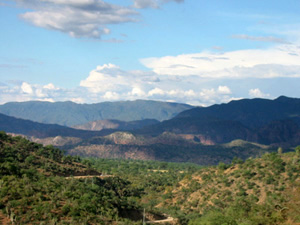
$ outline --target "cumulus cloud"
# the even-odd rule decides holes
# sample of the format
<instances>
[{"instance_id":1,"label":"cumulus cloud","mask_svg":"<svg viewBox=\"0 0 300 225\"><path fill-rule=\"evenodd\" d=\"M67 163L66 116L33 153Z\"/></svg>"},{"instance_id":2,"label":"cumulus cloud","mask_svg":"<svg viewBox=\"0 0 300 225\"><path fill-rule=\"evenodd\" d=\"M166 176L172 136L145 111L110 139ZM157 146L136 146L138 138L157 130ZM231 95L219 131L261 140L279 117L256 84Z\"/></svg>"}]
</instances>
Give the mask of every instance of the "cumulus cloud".
<instances>
[{"instance_id":1,"label":"cumulus cloud","mask_svg":"<svg viewBox=\"0 0 300 225\"><path fill-rule=\"evenodd\" d=\"M134 7L137 8L159 8L159 6L165 3L171 2L175 2L180 3L184 1L185 0L134 0Z\"/></svg>"},{"instance_id":2,"label":"cumulus cloud","mask_svg":"<svg viewBox=\"0 0 300 225\"><path fill-rule=\"evenodd\" d=\"M153 88L155 89L151 89L148 93L148 96L161 96L165 95L165 91L159 88Z\"/></svg>"},{"instance_id":3,"label":"cumulus cloud","mask_svg":"<svg viewBox=\"0 0 300 225\"><path fill-rule=\"evenodd\" d=\"M201 88L201 83L197 77L188 77L188 79L178 79L172 76L158 76L158 74L141 71L125 71L113 64L98 65L95 70L91 71L88 77L80 82L80 87L86 89L90 96L89 98L95 101L111 101L122 100L147 99L169 101L187 102L196 105L202 105L214 103L221 101L227 101L231 95L231 91L229 87L220 85L210 89Z\"/></svg>"},{"instance_id":4,"label":"cumulus cloud","mask_svg":"<svg viewBox=\"0 0 300 225\"><path fill-rule=\"evenodd\" d=\"M245 78L250 77L263 78L286 77L300 77L300 47L295 45L278 45L278 46L266 49L250 49L217 53L206 51L194 54L186 54L175 56L167 56L159 58L146 58L140 60L142 64L151 69L156 73L161 75L182 76L186 76L195 75L202 78Z\"/></svg>"},{"instance_id":5,"label":"cumulus cloud","mask_svg":"<svg viewBox=\"0 0 300 225\"><path fill-rule=\"evenodd\" d=\"M44 89L53 90L57 90L60 88L55 87L54 84L50 83L48 84L43 86Z\"/></svg>"},{"instance_id":6,"label":"cumulus cloud","mask_svg":"<svg viewBox=\"0 0 300 225\"><path fill-rule=\"evenodd\" d=\"M31 85L26 82L23 82L21 86L21 91L22 89L23 93L28 94L32 94L33 93L33 89L32 89Z\"/></svg>"},{"instance_id":7,"label":"cumulus cloud","mask_svg":"<svg viewBox=\"0 0 300 225\"><path fill-rule=\"evenodd\" d=\"M73 101L79 103L93 103L107 101L117 101L141 99L178 102L204 106L226 102L243 97L251 97L270 98L271 94L274 96L274 90L268 85L263 85L264 82L258 82L251 83L252 79L248 79L248 81L236 79L204 79L198 76L183 76L159 75L152 72L123 70L119 66L112 64L106 64L98 66L93 70L80 82L78 87L66 89L57 87L52 83L42 85L38 84L32 84L25 81L6 83L0 83L0 102L36 100L47 101ZM294 79L293 83L297 84L300 78L288 78ZM280 90L280 94L276 94L275 96L281 95L285 93ZM249 86L255 87L249 91ZM282 83L282 79L278 79L278 82ZM297 90L298 85L293 88ZM289 86L284 89L291 89Z\"/></svg>"},{"instance_id":8,"label":"cumulus cloud","mask_svg":"<svg viewBox=\"0 0 300 225\"><path fill-rule=\"evenodd\" d=\"M56 97L62 96L62 95L66 93L52 84L51 83L46 85L31 84L27 82L19 82L15 81L17 82L12 82L5 84L0 84L0 103L3 103L11 101L27 101L31 100L48 101L61 100Z\"/></svg>"},{"instance_id":9,"label":"cumulus cloud","mask_svg":"<svg viewBox=\"0 0 300 225\"><path fill-rule=\"evenodd\" d=\"M114 101L119 100L120 100L120 95L118 93L110 91L106 91L108 92L104 92L106 93L102 96L104 100L110 100L108 101L116 100Z\"/></svg>"},{"instance_id":10,"label":"cumulus cloud","mask_svg":"<svg viewBox=\"0 0 300 225\"><path fill-rule=\"evenodd\" d=\"M225 86L219 86L218 89L218 93L227 95L232 93L231 92L231 91L229 87Z\"/></svg>"},{"instance_id":11,"label":"cumulus cloud","mask_svg":"<svg viewBox=\"0 0 300 225\"><path fill-rule=\"evenodd\" d=\"M263 93L260 89L256 88L257 89L250 89L249 92L249 96L252 98L267 98L271 96L268 94Z\"/></svg>"},{"instance_id":12,"label":"cumulus cloud","mask_svg":"<svg viewBox=\"0 0 300 225\"><path fill-rule=\"evenodd\" d=\"M124 91L124 89L128 88L128 84L127 80L125 76L125 72L121 70L118 66L111 64L106 64L102 66L98 66L95 70L91 71L88 77L80 82L80 86L83 87L88 88L90 92L97 93L104 93L108 91L118 89Z\"/></svg>"},{"instance_id":13,"label":"cumulus cloud","mask_svg":"<svg viewBox=\"0 0 300 225\"><path fill-rule=\"evenodd\" d=\"M60 31L68 34L73 37L77 37L100 38L102 35L111 33L107 26L111 24L117 24L136 21L135 16L137 12L131 8L107 3L101 0L41 0L43 1L35 0L26 1L20 0L14 0L21 6L32 9L32 10L21 15L22 18L36 26L52 30Z\"/></svg>"}]
</instances>

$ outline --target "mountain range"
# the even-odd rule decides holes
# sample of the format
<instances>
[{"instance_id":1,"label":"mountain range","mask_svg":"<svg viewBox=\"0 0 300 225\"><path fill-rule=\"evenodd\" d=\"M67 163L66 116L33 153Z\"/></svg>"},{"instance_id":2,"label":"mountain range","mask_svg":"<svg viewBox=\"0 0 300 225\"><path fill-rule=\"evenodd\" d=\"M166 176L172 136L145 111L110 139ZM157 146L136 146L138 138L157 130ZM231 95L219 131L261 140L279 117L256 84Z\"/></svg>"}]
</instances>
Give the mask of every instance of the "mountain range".
<instances>
[{"instance_id":1,"label":"mountain range","mask_svg":"<svg viewBox=\"0 0 300 225\"><path fill-rule=\"evenodd\" d=\"M186 104L143 100L137 100L135 101L105 102L93 104L79 104L72 102L53 102L55 103L38 101L18 102L10 102L0 106L0 113L18 118L30 120L37 122L49 124L57 124L65 126L72 126L79 125L93 121L100 120L111 120L132 121L148 119L153 119L161 121L173 118L174 116L183 111L194 107Z\"/></svg>"},{"instance_id":2,"label":"mountain range","mask_svg":"<svg viewBox=\"0 0 300 225\"><path fill-rule=\"evenodd\" d=\"M17 134L26 136L31 137L43 138L50 137L62 136L69 137L90 138L94 136L101 136L109 134L115 131L111 130L93 131L80 130L59 125L55 124L46 124L35 122L28 120L20 119L2 114L0 112L0 130L5 132Z\"/></svg>"},{"instance_id":3,"label":"mountain range","mask_svg":"<svg viewBox=\"0 0 300 225\"><path fill-rule=\"evenodd\" d=\"M242 139L248 141L264 144L278 144L276 145L286 144L295 145L300 143L300 99L292 98L282 96L274 100L262 99L245 99L233 101L226 104L215 105L208 107L201 107L195 108L181 112L174 118L136 131L136 134L150 135L154 136L159 135L165 132L169 132L177 134L186 134L193 135L202 142L217 143L225 143L237 139Z\"/></svg>"},{"instance_id":4,"label":"mountain range","mask_svg":"<svg viewBox=\"0 0 300 225\"><path fill-rule=\"evenodd\" d=\"M69 154L76 155L112 158L118 158L183 162L193 162L201 164L216 164L221 161L229 162L235 157L240 157L244 159L251 156L257 156L267 151L276 151L279 146L287 150L300 144L300 99L286 97L282 96L274 100L262 99L245 99L232 101L226 104L222 104L205 107L194 107L173 103L164 103L149 101L141 101L127 102L130 106L118 107L126 102L117 102L117 106L111 107L119 110L112 113L112 115L135 115L136 117L149 119L131 121L109 120L92 120L95 117L86 117L85 120L91 120L79 125L73 125L73 128L55 124L44 124L0 114L0 130L12 133L25 135L31 140L44 144L52 144L66 150ZM48 114L44 111L36 109L35 114L37 118L40 112L42 116L47 119L47 115L56 115L58 121L62 118L58 117L63 114L64 122L68 118L75 119L79 114L73 117L74 109L66 110L70 104L76 107L88 107L92 105L80 105L68 102L60 103L24 102L26 103L8 103L2 106L13 105L19 117L26 117L30 108L20 110L23 106L32 104L36 107L44 104L52 107ZM163 107L155 108L159 106L169 106L170 112L165 108L164 114L169 116L173 114L173 118L160 122L156 119L158 114L162 115ZM146 109L134 111L133 105L139 109L144 106ZM154 113L152 117L150 112L160 111L160 113ZM185 107L189 109L179 112L181 110ZM178 113L173 113L175 108ZM80 115L85 115L83 110ZM53 107L58 105L57 110ZM139 102L142 106L137 106ZM225 143L234 143L229 145Z\"/></svg>"}]
</instances>

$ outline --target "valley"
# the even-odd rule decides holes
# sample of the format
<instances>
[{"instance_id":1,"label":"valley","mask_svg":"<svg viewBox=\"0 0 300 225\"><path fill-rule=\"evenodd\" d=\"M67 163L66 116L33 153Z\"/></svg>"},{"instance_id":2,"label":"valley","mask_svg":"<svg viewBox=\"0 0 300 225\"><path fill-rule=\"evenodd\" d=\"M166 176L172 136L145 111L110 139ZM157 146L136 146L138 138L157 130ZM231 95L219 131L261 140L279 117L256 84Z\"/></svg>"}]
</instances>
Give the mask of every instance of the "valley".
<instances>
[{"instance_id":1,"label":"valley","mask_svg":"<svg viewBox=\"0 0 300 225\"><path fill-rule=\"evenodd\" d=\"M201 166L189 163L171 163L155 161L113 159L89 158L72 157L64 155L60 150L49 146L44 147L20 137L12 137L2 132L0 136L0 219L5 224L39 224L43 222L47 224L142 224L144 208L146 212L146 222L150 224L154 223L191 225L198 224L220 224L225 222L229 224L264 224L269 225L284 224L297 225L300 221L299 215L300 159L300 146L288 153L276 152L264 154L260 157L243 160L236 157L230 164L220 163L216 166Z\"/></svg>"},{"instance_id":2,"label":"valley","mask_svg":"<svg viewBox=\"0 0 300 225\"><path fill-rule=\"evenodd\" d=\"M46 145L52 145L66 151L70 154L90 157L169 161L170 162L190 162L205 165L215 165L221 162L229 163L235 156L244 159L260 156L266 152L275 152L279 146L288 151L300 144L300 130L299 126L300 100L283 96L273 100L261 99L246 99L233 101L226 104L215 105L207 107L196 107L180 112L172 118L160 122L153 117L148 119L132 121L123 121L110 119L91 121L87 123L70 127L54 124L46 124L0 114L0 129L13 134L22 135L33 141ZM54 105L49 103L28 102L24 103L4 104L6 111L10 105L10 111L18 112L20 116L24 112L22 117L26 117L31 106L47 105L44 112L42 107L38 111L43 115L47 115L47 110ZM54 111L55 107L50 110L55 116L63 107L68 107L70 102L58 103L61 107L56 107L58 111ZM136 118L144 118L150 115L141 110L135 113ZM147 109L158 102L137 102ZM111 108L120 107L123 102L109 104ZM164 112L169 115L173 113L174 108ZM127 108L120 110L120 115L124 115ZM174 103L170 107L184 107ZM67 117L74 118L71 110ZM78 107L88 107L85 105L74 105ZM21 107L26 107L22 111L18 111ZM138 104L134 100L131 104ZM164 107L163 103L158 103ZM97 103L94 107L95 111Z\"/></svg>"},{"instance_id":3,"label":"valley","mask_svg":"<svg viewBox=\"0 0 300 225\"><path fill-rule=\"evenodd\" d=\"M147 223L194 225L203 224L247 224L260 225L299 224L300 151L299 126L300 100L283 97L273 100L256 99L235 101L225 104L190 109L179 113L171 119L160 121L152 118L127 122L113 119L92 121L82 125L70 127L54 124L46 124L0 114L0 163L0 218L3 223L12 224L39 224L43 222L47 224L142 224L144 208Z\"/></svg>"},{"instance_id":4,"label":"valley","mask_svg":"<svg viewBox=\"0 0 300 225\"><path fill-rule=\"evenodd\" d=\"M148 225L152 224L171 225L300 225L300 0L215 1L171 0L0 0L0 225Z\"/></svg>"}]
</instances>

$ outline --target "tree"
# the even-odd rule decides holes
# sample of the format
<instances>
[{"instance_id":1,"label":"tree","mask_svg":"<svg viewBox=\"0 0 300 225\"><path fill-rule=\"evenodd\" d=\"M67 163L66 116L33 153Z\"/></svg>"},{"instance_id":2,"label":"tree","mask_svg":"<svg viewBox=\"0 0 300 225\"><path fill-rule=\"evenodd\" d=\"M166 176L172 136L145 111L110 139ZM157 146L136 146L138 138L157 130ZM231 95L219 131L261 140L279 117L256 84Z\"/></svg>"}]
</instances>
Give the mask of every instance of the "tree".
<instances>
[{"instance_id":1,"label":"tree","mask_svg":"<svg viewBox=\"0 0 300 225\"><path fill-rule=\"evenodd\" d=\"M282 147L279 147L278 149L278 153L280 156L283 152L283 151Z\"/></svg>"}]
</instances>

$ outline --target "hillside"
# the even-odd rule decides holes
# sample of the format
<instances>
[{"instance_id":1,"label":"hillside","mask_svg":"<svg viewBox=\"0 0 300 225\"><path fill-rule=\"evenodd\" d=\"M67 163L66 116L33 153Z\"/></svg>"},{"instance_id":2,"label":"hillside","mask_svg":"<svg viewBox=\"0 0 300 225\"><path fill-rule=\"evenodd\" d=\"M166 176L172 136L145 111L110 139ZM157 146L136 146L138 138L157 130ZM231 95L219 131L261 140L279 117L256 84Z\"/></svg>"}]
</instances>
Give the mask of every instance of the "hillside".
<instances>
[{"instance_id":1,"label":"hillside","mask_svg":"<svg viewBox=\"0 0 300 225\"><path fill-rule=\"evenodd\" d=\"M0 222L3 224L106 224L112 224L116 221L128 221L129 212L136 212L137 215L141 211L138 204L130 198L139 197L139 190L133 188L129 186L129 182L117 177L100 178L101 173L82 163L90 164L89 162L78 157L65 156L61 151L50 146L45 147L28 141L20 137L12 137L0 132ZM81 176L81 179L75 179L77 176ZM136 222L130 220L130 225Z\"/></svg>"},{"instance_id":2,"label":"hillside","mask_svg":"<svg viewBox=\"0 0 300 225\"><path fill-rule=\"evenodd\" d=\"M242 139L246 141L255 142L263 144L281 146L295 146L300 144L300 99L284 97L280 97L274 100L260 99L247 99L232 101L226 104L215 105L208 107L196 108L184 111L172 119L153 125L145 127L134 132L137 134L150 135L159 135L165 132L171 132L177 134L185 134L203 136L212 143L216 144L229 142L238 139Z\"/></svg>"},{"instance_id":3,"label":"hillside","mask_svg":"<svg viewBox=\"0 0 300 225\"><path fill-rule=\"evenodd\" d=\"M127 132L117 132L103 137L96 137L72 144L66 145L63 147L67 152L68 154L75 155L102 158L114 158L140 160L154 160L170 162L188 162L203 165L215 165L221 162L230 163L234 157L238 157L244 159L244 160L250 157L257 157L267 152L277 151L277 148L273 148L271 147L243 141L235 141L227 144L209 145L202 144L196 139L193 137L176 135L171 133L165 133L156 137L148 137L140 136ZM35 140L42 144L44 139Z\"/></svg>"},{"instance_id":4,"label":"hillside","mask_svg":"<svg viewBox=\"0 0 300 225\"><path fill-rule=\"evenodd\" d=\"M147 221L163 221L168 218L169 224L188 225L222 224L233 225L282 225L296 225L300 223L299 211L300 201L300 147L296 147L296 152L282 153L282 151L264 154L259 158L251 158L244 161L235 157L230 164L219 163L218 166L202 167L192 164L182 164L151 161L118 160L110 159L82 159L78 157L65 156L61 151L50 146L44 147L20 137L12 137L0 132L0 223L5 224L121 224L140 225L142 220L142 212L145 207ZM247 149L254 145L261 148L266 147L239 140L227 144L227 147L243 146ZM100 174L110 174L108 176L101 178Z\"/></svg>"},{"instance_id":5,"label":"hillside","mask_svg":"<svg viewBox=\"0 0 300 225\"><path fill-rule=\"evenodd\" d=\"M141 100L137 100L135 101L107 102L92 104L79 104L72 102L57 102L53 103L49 102L32 101L26 102L10 102L0 106L0 113L19 118L31 120L37 122L49 124L57 124L65 126L71 126L83 124L91 121L111 119L125 121L132 121L148 119L153 119L161 121L172 118L182 111L193 108L192 106L184 104L164 102Z\"/></svg>"},{"instance_id":6,"label":"hillside","mask_svg":"<svg viewBox=\"0 0 300 225\"><path fill-rule=\"evenodd\" d=\"M20 119L5 115L0 113L0 131L4 131L10 133L20 134L31 137L41 138L61 136L67 137L88 138L95 136L100 136L109 134L113 132L113 130L91 131L79 130L54 124L44 124L28 120Z\"/></svg>"},{"instance_id":7,"label":"hillside","mask_svg":"<svg viewBox=\"0 0 300 225\"><path fill-rule=\"evenodd\" d=\"M190 118L194 119L199 118L206 118L208 117L223 120L232 121L236 121L250 128L258 128L268 124L273 121L283 120L287 120L287 119L295 121L300 126L300 99L296 98L291 98L282 96L278 98L273 100L263 99L249 99L235 100L225 104L214 105L209 107L197 108L187 110L183 112L176 116L176 118Z\"/></svg>"},{"instance_id":8,"label":"hillside","mask_svg":"<svg viewBox=\"0 0 300 225\"><path fill-rule=\"evenodd\" d=\"M230 165L220 164L216 167L209 167L198 171L190 176L186 176L179 184L176 188L165 193L167 199L162 200L158 207L174 209L180 208L188 218L190 225L209 224L251 224L255 225L264 224L264 225L271 224L299 224L300 220L300 212L299 208L300 202L300 150L298 146L297 153L277 154L278 153L265 154L261 158L253 159L249 159L244 162L236 160Z\"/></svg>"},{"instance_id":9,"label":"hillside","mask_svg":"<svg viewBox=\"0 0 300 225\"><path fill-rule=\"evenodd\" d=\"M57 175L61 176L80 175L100 175L100 173L84 165L79 163L80 159L76 157L65 156L62 151L52 146L47 146L43 147L42 145L29 141L24 138L18 136L14 137L10 136L3 132L0 132L0 152L1 172L1 176L9 175L22 176L22 174L26 174L29 176L34 176L38 172L46 176ZM34 170L38 169L38 171Z\"/></svg>"},{"instance_id":10,"label":"hillside","mask_svg":"<svg viewBox=\"0 0 300 225\"><path fill-rule=\"evenodd\" d=\"M98 168L111 174L125 177L135 186L139 186L147 190L140 200L147 207L152 207L156 211L165 213L177 219L176 224L189 225L258 225L298 225L300 221L300 171L300 146L295 152L283 153L268 153L259 158L252 158L245 161L236 158L229 164L221 163L217 166L204 167L197 167L192 164L180 164L160 163L158 169L155 162L124 160L93 159L93 164ZM239 140L229 144L230 146L249 145L243 141Z\"/></svg>"},{"instance_id":11,"label":"hillside","mask_svg":"<svg viewBox=\"0 0 300 225\"><path fill-rule=\"evenodd\" d=\"M147 119L143 120L131 121L127 122L118 120L102 120L92 121L87 123L74 126L72 128L86 130L99 131L104 129L108 129L127 130L131 130L140 129L146 126L153 125L159 123L159 121L158 120L151 119Z\"/></svg>"}]
</instances>

